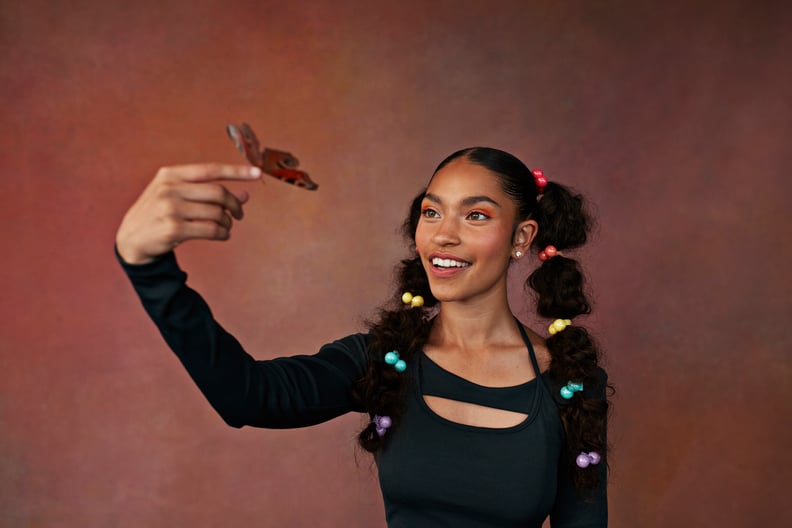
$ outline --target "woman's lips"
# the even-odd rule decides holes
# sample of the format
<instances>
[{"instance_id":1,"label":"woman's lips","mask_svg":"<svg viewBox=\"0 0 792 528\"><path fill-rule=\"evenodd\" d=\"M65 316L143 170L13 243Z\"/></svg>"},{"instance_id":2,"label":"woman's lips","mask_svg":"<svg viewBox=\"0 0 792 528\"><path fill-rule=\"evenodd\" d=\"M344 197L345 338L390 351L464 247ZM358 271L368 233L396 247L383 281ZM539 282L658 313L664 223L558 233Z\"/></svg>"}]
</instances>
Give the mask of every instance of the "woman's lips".
<instances>
[{"instance_id":1,"label":"woman's lips","mask_svg":"<svg viewBox=\"0 0 792 528\"><path fill-rule=\"evenodd\" d=\"M464 271L471 266L471 263L457 257L449 255L436 254L431 256L429 260L431 265L430 270L433 275L439 277L450 277L458 274Z\"/></svg>"}]
</instances>

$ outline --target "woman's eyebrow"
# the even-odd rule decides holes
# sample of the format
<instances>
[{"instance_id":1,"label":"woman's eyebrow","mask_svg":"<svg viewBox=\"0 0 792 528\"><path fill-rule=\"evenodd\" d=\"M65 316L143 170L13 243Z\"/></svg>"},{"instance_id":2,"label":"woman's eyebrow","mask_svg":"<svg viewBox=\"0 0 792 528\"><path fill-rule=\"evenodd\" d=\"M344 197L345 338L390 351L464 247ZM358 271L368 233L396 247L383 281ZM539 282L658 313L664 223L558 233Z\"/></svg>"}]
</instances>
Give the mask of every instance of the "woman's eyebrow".
<instances>
[{"instance_id":1,"label":"woman's eyebrow","mask_svg":"<svg viewBox=\"0 0 792 528\"><path fill-rule=\"evenodd\" d=\"M485 195L479 195L477 196L472 196L464 198L461 202L461 205L466 207L474 205L478 203L484 202L489 203L499 208L501 208L500 204L493 199ZM424 198L429 200L438 204L443 204L442 200L438 196L431 193L426 193Z\"/></svg>"}]
</instances>

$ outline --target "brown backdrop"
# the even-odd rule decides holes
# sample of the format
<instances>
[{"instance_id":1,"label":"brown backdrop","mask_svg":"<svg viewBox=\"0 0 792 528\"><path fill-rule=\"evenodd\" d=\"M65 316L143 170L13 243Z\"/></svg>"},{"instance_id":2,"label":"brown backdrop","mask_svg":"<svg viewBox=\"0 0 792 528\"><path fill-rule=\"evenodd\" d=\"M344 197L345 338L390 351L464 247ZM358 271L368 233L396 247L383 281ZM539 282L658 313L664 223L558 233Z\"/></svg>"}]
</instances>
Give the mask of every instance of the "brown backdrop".
<instances>
[{"instance_id":1,"label":"brown backdrop","mask_svg":"<svg viewBox=\"0 0 792 528\"><path fill-rule=\"evenodd\" d=\"M384 526L381 500L369 459L352 447L360 419L352 415L308 430L282 431L227 428L209 408L143 313L112 255L113 236L122 214L161 165L205 160L242 161L224 134L226 122L248 120L268 145L293 150L321 187L313 194L269 180L250 189L253 197L229 244L188 243L177 256L220 319L259 358L313 351L322 343L362 328L361 322L388 293L392 265L405 251L396 231L409 201L442 157L460 147L482 143L510 150L556 179L577 187L597 203L600 223L595 242L582 253L598 303L589 321L608 351L608 369L618 389L611 429L614 452L610 497L612 526L779 526L792 519L787 493L790 470L790 273L789 198L792 14L785 2L507 1L364 2L142 1L130 2L5 0L0 6L0 62L3 258L0 335L0 526ZM514 270L514 307L530 321L517 284L528 267Z\"/></svg>"}]
</instances>

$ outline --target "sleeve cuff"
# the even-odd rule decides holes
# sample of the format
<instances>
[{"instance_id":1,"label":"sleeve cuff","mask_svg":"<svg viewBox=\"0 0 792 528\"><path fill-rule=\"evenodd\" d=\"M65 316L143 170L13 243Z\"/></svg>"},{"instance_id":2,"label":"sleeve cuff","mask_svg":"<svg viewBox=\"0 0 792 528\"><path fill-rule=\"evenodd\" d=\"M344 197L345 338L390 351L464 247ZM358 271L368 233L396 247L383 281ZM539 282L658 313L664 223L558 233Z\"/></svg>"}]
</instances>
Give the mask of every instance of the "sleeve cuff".
<instances>
[{"instance_id":1,"label":"sleeve cuff","mask_svg":"<svg viewBox=\"0 0 792 528\"><path fill-rule=\"evenodd\" d=\"M168 275L176 271L181 271L173 251L169 252L158 257L154 260L150 262L142 264L130 264L123 260L118 251L117 246L114 245L114 252L117 259L122 268L130 278L144 278L157 276Z\"/></svg>"}]
</instances>

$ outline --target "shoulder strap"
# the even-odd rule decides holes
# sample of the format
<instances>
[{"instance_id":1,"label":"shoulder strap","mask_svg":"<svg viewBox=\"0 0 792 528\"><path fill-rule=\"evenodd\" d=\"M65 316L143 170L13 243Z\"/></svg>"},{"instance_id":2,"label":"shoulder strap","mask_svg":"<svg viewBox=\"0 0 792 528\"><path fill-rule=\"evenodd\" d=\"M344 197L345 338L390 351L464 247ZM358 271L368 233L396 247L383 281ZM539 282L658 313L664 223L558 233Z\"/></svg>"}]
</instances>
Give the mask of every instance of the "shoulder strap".
<instances>
[{"instance_id":1,"label":"shoulder strap","mask_svg":"<svg viewBox=\"0 0 792 528\"><path fill-rule=\"evenodd\" d=\"M533 347L527 334L521 322L515 317L515 320L524 342L529 352L530 359L536 376L537 378L541 377L541 372L539 368L538 364Z\"/></svg>"}]
</instances>

